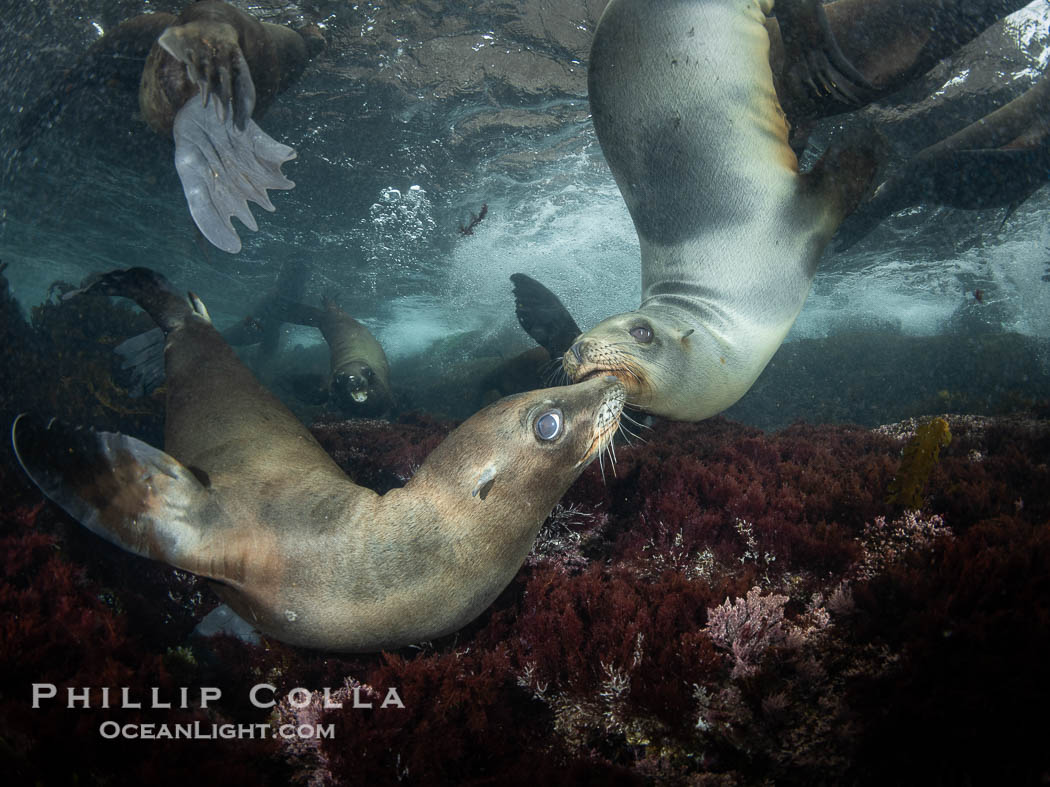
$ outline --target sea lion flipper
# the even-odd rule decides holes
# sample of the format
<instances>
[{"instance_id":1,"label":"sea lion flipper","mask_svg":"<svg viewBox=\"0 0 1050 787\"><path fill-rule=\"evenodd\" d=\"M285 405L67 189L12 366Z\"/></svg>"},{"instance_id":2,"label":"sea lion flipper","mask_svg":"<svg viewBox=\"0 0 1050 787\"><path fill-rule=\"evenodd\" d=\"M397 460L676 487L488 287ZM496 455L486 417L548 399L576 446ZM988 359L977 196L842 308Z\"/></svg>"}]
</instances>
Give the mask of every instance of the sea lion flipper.
<instances>
[{"instance_id":1,"label":"sea lion flipper","mask_svg":"<svg viewBox=\"0 0 1050 787\"><path fill-rule=\"evenodd\" d=\"M515 299L515 312L520 325L539 345L547 349L552 358L558 358L571 346L574 340L580 333L580 329L571 315L556 295L539 282L522 273L511 274Z\"/></svg>"},{"instance_id":2,"label":"sea lion flipper","mask_svg":"<svg viewBox=\"0 0 1050 787\"><path fill-rule=\"evenodd\" d=\"M254 645L261 645L262 641L259 631L238 614L228 604L220 604L202 618L193 631L194 635L207 638L219 635L232 636L244 642Z\"/></svg>"},{"instance_id":3,"label":"sea lion flipper","mask_svg":"<svg viewBox=\"0 0 1050 787\"><path fill-rule=\"evenodd\" d=\"M1015 209L1050 179L1050 148L1043 146L1032 148L965 150L945 150L919 154L879 186L874 195L852 215L837 237L835 250L842 253L872 232L879 224L893 214L910 206L925 202L968 210L1008 207L1003 223Z\"/></svg>"},{"instance_id":4,"label":"sea lion flipper","mask_svg":"<svg viewBox=\"0 0 1050 787\"><path fill-rule=\"evenodd\" d=\"M173 566L222 580L201 563L205 513L213 519L225 516L210 502L208 489L196 474L167 454L135 438L121 434L74 428L53 419L47 426L32 416L20 415L12 425L12 440L17 458L24 470L48 497L94 533L127 550L144 557L165 561Z\"/></svg>"},{"instance_id":5,"label":"sea lion flipper","mask_svg":"<svg viewBox=\"0 0 1050 787\"><path fill-rule=\"evenodd\" d=\"M841 51L820 0L777 0L775 8L785 51L788 78L802 85L814 99L830 96L847 105L861 106L871 100L875 93L875 88L852 64Z\"/></svg>"},{"instance_id":6,"label":"sea lion flipper","mask_svg":"<svg viewBox=\"0 0 1050 787\"><path fill-rule=\"evenodd\" d=\"M247 204L249 200L271 212L275 210L266 193L267 189L291 189L295 185L279 170L283 163L295 158L295 150L268 137L253 121L248 120L244 132L236 130L231 112L220 118L217 112L197 101L188 101L177 113L173 131L176 148L175 163L191 213L200 231L212 244L225 251L236 254L242 245L230 219L234 215L254 232L258 228Z\"/></svg>"},{"instance_id":7,"label":"sea lion flipper","mask_svg":"<svg viewBox=\"0 0 1050 787\"><path fill-rule=\"evenodd\" d=\"M877 170L888 154L888 143L882 135L873 129L860 129L841 141L833 142L816 163L801 179L803 188L815 194L824 207L833 208L827 214L832 223L830 231L836 230L845 217L853 213L871 194L877 182L875 178Z\"/></svg>"},{"instance_id":8,"label":"sea lion flipper","mask_svg":"<svg viewBox=\"0 0 1050 787\"><path fill-rule=\"evenodd\" d=\"M122 360L122 369L127 375L126 386L131 397L140 397L151 392L163 384L165 378L164 361L165 336L163 330L159 327L131 337L115 347L114 351Z\"/></svg>"}]
</instances>

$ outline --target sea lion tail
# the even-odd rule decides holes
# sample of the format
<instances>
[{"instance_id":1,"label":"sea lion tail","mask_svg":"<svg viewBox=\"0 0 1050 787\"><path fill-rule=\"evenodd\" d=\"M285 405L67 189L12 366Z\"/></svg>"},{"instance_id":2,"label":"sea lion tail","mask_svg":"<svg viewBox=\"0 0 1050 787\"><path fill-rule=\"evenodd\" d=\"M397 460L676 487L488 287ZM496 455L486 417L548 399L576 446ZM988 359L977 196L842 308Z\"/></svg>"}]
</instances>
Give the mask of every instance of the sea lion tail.
<instances>
[{"instance_id":1,"label":"sea lion tail","mask_svg":"<svg viewBox=\"0 0 1050 787\"><path fill-rule=\"evenodd\" d=\"M39 419L23 414L12 425L12 441L18 462L43 493L92 532L137 555L164 561L179 568L214 577L200 561L205 515L213 519L224 515L211 499L205 480L164 452L124 434L77 428L53 420L45 426Z\"/></svg>"}]
</instances>

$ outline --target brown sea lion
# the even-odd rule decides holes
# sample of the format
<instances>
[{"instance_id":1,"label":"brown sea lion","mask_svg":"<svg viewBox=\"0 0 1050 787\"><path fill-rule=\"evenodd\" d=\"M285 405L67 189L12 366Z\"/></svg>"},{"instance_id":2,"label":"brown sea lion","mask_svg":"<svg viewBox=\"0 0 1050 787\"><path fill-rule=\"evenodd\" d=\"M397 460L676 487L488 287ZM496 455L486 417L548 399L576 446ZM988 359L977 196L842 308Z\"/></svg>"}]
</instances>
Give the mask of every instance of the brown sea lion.
<instances>
[{"instance_id":1,"label":"brown sea lion","mask_svg":"<svg viewBox=\"0 0 1050 787\"><path fill-rule=\"evenodd\" d=\"M1007 215L1050 180L1050 76L1045 74L1021 96L937 143L924 148L877 188L874 194L844 225L837 238L836 250L845 250L867 235L883 220L895 212L922 203L972 210L1007 207Z\"/></svg>"},{"instance_id":2,"label":"brown sea lion","mask_svg":"<svg viewBox=\"0 0 1050 787\"><path fill-rule=\"evenodd\" d=\"M300 31L261 21L225 3L208 0L190 5L177 17L166 13L140 15L124 22L99 39L40 99L20 116L16 144L21 151L57 118L70 94L91 84L103 83L138 89L141 115L156 132L174 137L176 165L193 218L206 239L227 252L240 251L240 241L229 219L234 215L252 230L258 229L247 204L248 199L272 211L266 189L288 189L295 185L281 174L279 165L295 156L294 150L271 139L252 121L303 71L307 62L325 46L317 26L307 26Z\"/></svg>"},{"instance_id":3,"label":"brown sea lion","mask_svg":"<svg viewBox=\"0 0 1050 787\"><path fill-rule=\"evenodd\" d=\"M250 200L270 211L275 210L266 193L267 189L289 189L295 185L280 172L281 164L295 157L295 151L267 136L252 120L253 115L263 113L276 94L298 76L317 49L319 36L305 36L288 28L263 22L225 3L207 0L190 5L160 36L150 51L142 76L139 93L140 110L148 123L157 133L174 135L176 166L191 213L203 236L222 250L235 254L242 246L230 220L233 215L254 231L258 228L246 202Z\"/></svg>"},{"instance_id":4,"label":"brown sea lion","mask_svg":"<svg viewBox=\"0 0 1050 787\"><path fill-rule=\"evenodd\" d=\"M821 252L844 217L867 192L876 163L871 153L833 148L807 175L800 175L773 83L764 13L770 5L752 0L613 0L602 15L592 45L589 78L590 105L598 138L634 222L641 246L643 303L635 311L611 317L580 336L564 356L564 368L573 381L614 373L627 385L630 405L677 420L700 420L728 408L746 392L782 342L805 301Z\"/></svg>"},{"instance_id":5,"label":"brown sea lion","mask_svg":"<svg viewBox=\"0 0 1050 787\"><path fill-rule=\"evenodd\" d=\"M770 63L777 95L791 125L797 125L809 120L847 112L896 92L1007 15L1027 5L1029 0L841 0L821 6L818 0L777 0L774 7L778 17L765 20L770 40ZM822 63L821 44L826 51L836 50L847 78L809 63Z\"/></svg>"},{"instance_id":6,"label":"brown sea lion","mask_svg":"<svg viewBox=\"0 0 1050 787\"><path fill-rule=\"evenodd\" d=\"M394 404L391 386L389 365L383 348L367 328L336 305L334 301L324 298L322 310L300 304L285 304L275 310L285 321L319 328L329 347L330 355L330 375L327 386L328 404L346 415L360 417L378 417L389 413Z\"/></svg>"},{"instance_id":7,"label":"brown sea lion","mask_svg":"<svg viewBox=\"0 0 1050 787\"><path fill-rule=\"evenodd\" d=\"M570 387L536 391L501 400L467 420L431 453L407 485L381 496L352 482L322 449L307 429L250 374L212 325L199 299L179 295L156 273L140 268L103 275L87 291L133 297L166 332L167 401L164 452L128 436L18 419L11 431L20 463L43 491L90 530L130 551L212 579L217 592L240 617L264 633L295 645L345 651L375 651L439 637L463 626L490 605L521 566L545 517L582 469L606 447L618 425L625 392L618 380L605 378Z\"/></svg>"}]
</instances>

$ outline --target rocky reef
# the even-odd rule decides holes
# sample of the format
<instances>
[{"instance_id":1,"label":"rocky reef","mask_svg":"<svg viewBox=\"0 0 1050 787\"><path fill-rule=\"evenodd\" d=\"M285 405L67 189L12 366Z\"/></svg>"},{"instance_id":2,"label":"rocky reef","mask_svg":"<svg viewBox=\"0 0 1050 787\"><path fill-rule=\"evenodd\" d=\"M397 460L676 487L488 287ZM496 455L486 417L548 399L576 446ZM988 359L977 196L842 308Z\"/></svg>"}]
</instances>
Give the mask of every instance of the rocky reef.
<instances>
[{"instance_id":1,"label":"rocky reef","mask_svg":"<svg viewBox=\"0 0 1050 787\"><path fill-rule=\"evenodd\" d=\"M108 546L44 499L19 469L6 443L0 458L0 759L16 784L184 784L188 780L267 784L388 784L592 783L676 785L1036 783L1050 776L1041 727L1029 723L1050 697L1044 656L1050 649L1050 430L1044 405L1026 414L924 416L880 427L793 424L774 434L721 417L697 424L657 422L618 447L616 467L589 467L548 518L524 567L488 611L457 634L392 653L356 655L310 652L267 639L253 645L229 637L199 638L193 628L218 602L204 580ZM132 400L120 386L110 346L146 326L143 316L102 299L54 297L25 318L0 279L0 320L4 327L0 413L8 422L22 408L161 442L161 399ZM351 478L382 493L405 483L455 423L413 411L392 422L318 420L312 432ZM176 728L193 728L210 740L163 738ZM55 697L33 704L34 686L55 687ZM270 732L284 726L314 734L287 738ZM147 742L112 733L120 724L147 738Z\"/></svg>"},{"instance_id":2,"label":"rocky reef","mask_svg":"<svg viewBox=\"0 0 1050 787\"><path fill-rule=\"evenodd\" d=\"M924 419L873 432L859 427L795 425L774 435L719 418L699 424L658 423L633 445L619 445L615 474L591 467L553 512L520 574L483 617L453 636L391 654L357 655L304 652L271 640L256 646L225 637L204 641L190 635L196 622L216 601L202 580L109 548L27 487L16 467L0 465L0 549L5 569L0 585L0 729L6 768L25 783L182 783L194 773L260 784L484 784L493 783L735 784L1034 783L1050 775L1050 758L1030 717L1050 696L1044 661L1050 638L1050 421L948 416L952 437L929 470L918 511L885 502L906 446ZM381 490L400 484L452 425L418 418L403 422L319 423L314 432L353 478ZM115 720L122 724L331 724L332 739L100 740L100 724ZM151 687L170 702L181 687L217 687L223 696L205 708L152 709ZM99 689L127 687L143 709L101 709ZM92 708L66 707L65 687L93 687ZM257 709L248 699L255 684L274 686L275 708ZM33 683L58 686L60 699L31 708ZM401 701L382 707L392 687Z\"/></svg>"}]
</instances>

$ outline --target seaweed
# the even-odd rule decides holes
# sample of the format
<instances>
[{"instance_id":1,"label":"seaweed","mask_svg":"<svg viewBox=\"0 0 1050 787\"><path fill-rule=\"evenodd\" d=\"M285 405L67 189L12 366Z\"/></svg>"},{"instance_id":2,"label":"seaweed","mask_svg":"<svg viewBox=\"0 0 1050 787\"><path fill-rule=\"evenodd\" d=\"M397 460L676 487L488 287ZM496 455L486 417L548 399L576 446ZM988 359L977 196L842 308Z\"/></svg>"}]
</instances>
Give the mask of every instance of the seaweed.
<instances>
[{"instance_id":1,"label":"seaweed","mask_svg":"<svg viewBox=\"0 0 1050 787\"><path fill-rule=\"evenodd\" d=\"M917 427L915 433L903 450L901 465L888 490L887 504L899 504L912 509L919 509L923 507L923 493L933 469L940 457L940 450L951 442L952 436L947 420L942 417L935 417Z\"/></svg>"}]
</instances>

